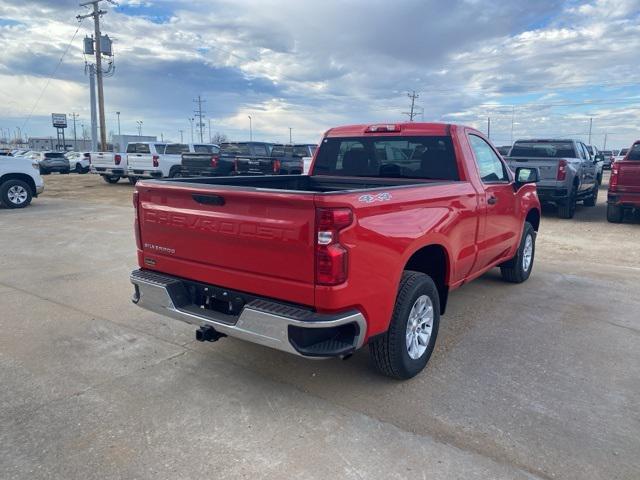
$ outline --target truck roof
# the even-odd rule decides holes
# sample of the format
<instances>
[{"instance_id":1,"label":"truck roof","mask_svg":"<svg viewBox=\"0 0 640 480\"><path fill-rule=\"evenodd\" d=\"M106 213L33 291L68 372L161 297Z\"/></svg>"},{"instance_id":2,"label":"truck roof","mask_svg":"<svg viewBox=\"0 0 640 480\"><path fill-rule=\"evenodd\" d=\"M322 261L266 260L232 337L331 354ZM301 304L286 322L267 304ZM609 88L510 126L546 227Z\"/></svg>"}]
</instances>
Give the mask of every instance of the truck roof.
<instances>
[{"instance_id":1,"label":"truck roof","mask_svg":"<svg viewBox=\"0 0 640 480\"><path fill-rule=\"evenodd\" d=\"M336 137L359 136L368 134L367 130L373 127L390 125L400 129L398 131L387 131L381 130L377 133L405 136L420 135L425 135L444 136L449 135L451 124L431 122L430 123L422 122L382 122L373 124L363 124L349 125L332 128L325 133L325 137Z\"/></svg>"}]
</instances>

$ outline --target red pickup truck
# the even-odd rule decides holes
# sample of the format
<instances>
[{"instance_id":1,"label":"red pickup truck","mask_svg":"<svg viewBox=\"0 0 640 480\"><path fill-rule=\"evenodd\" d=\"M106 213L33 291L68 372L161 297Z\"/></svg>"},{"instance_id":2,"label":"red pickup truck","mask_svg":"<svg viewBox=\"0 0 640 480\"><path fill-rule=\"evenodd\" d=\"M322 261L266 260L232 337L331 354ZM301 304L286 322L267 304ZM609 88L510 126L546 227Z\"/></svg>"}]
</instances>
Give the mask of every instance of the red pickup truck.
<instances>
[{"instance_id":1,"label":"red pickup truck","mask_svg":"<svg viewBox=\"0 0 640 480\"><path fill-rule=\"evenodd\" d=\"M622 160L615 161L612 165L608 192L607 213L608 222L619 223L623 221L625 210L640 209L640 140L634 143Z\"/></svg>"},{"instance_id":2,"label":"red pickup truck","mask_svg":"<svg viewBox=\"0 0 640 480\"><path fill-rule=\"evenodd\" d=\"M396 378L411 378L423 369L432 353L449 292L499 265L507 282L524 282L530 275L534 258L535 240L540 221L540 206L536 192L537 169L523 167L512 173L488 140L477 130L456 125L423 123L344 126L327 131L315 153L310 175L150 180L139 181L134 194L136 242L140 269L131 273L134 304L200 326L195 338L212 341L228 335L306 357L346 357L368 342L374 363L381 372Z\"/></svg>"}]
</instances>

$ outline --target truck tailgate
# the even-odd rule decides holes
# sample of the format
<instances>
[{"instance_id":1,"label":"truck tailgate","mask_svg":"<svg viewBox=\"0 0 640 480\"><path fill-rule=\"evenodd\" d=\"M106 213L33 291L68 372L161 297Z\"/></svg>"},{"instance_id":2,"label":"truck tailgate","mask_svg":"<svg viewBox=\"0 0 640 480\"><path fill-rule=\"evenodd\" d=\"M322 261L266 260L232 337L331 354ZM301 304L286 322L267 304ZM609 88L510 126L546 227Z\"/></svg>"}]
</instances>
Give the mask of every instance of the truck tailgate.
<instances>
[{"instance_id":1,"label":"truck tailgate","mask_svg":"<svg viewBox=\"0 0 640 480\"><path fill-rule=\"evenodd\" d=\"M147 170L154 168L153 163L153 155L149 154L129 153L127 156L128 166L136 169Z\"/></svg>"},{"instance_id":2,"label":"truck tailgate","mask_svg":"<svg viewBox=\"0 0 640 480\"><path fill-rule=\"evenodd\" d=\"M310 193L302 194L283 193L208 186L203 187L164 185L143 182L137 186L141 243L143 248L142 264L147 268L215 285L312 306L314 302L314 228L315 216L314 195Z\"/></svg>"},{"instance_id":3,"label":"truck tailgate","mask_svg":"<svg viewBox=\"0 0 640 480\"><path fill-rule=\"evenodd\" d=\"M236 172L240 174L274 174L273 163L273 159L270 157L254 157L248 158L238 156L235 161L236 163Z\"/></svg>"},{"instance_id":4,"label":"truck tailgate","mask_svg":"<svg viewBox=\"0 0 640 480\"><path fill-rule=\"evenodd\" d=\"M618 172L618 184L617 189L618 191L634 193L640 193L640 161L621 161L616 163L616 165Z\"/></svg>"},{"instance_id":5,"label":"truck tailgate","mask_svg":"<svg viewBox=\"0 0 640 480\"><path fill-rule=\"evenodd\" d=\"M534 167L538 169L539 173L539 179L543 181L556 180L559 160L558 158L538 158L516 157L507 157L506 160L510 168L514 171L519 167Z\"/></svg>"}]
</instances>

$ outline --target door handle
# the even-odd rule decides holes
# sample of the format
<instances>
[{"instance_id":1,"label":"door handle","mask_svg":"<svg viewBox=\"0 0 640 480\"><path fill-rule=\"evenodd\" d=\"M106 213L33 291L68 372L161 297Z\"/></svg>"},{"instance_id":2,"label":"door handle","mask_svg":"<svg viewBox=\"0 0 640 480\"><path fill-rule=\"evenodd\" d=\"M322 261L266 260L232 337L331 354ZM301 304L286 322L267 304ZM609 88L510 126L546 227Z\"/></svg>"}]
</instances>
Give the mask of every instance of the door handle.
<instances>
[{"instance_id":1,"label":"door handle","mask_svg":"<svg viewBox=\"0 0 640 480\"><path fill-rule=\"evenodd\" d=\"M489 205L493 205L497 203L497 198L495 196L491 196L487 201L487 202Z\"/></svg>"},{"instance_id":2,"label":"door handle","mask_svg":"<svg viewBox=\"0 0 640 480\"><path fill-rule=\"evenodd\" d=\"M217 205L221 206L225 204L225 200L223 196L216 195L192 194L192 199L201 204L213 205Z\"/></svg>"}]
</instances>

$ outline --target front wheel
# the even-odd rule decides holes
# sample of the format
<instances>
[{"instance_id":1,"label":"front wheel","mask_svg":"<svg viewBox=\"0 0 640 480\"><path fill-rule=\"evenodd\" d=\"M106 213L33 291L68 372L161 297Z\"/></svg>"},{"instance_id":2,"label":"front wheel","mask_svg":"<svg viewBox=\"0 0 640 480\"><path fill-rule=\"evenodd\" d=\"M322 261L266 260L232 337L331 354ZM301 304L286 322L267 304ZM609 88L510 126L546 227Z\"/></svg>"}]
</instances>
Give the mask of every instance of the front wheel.
<instances>
[{"instance_id":1,"label":"front wheel","mask_svg":"<svg viewBox=\"0 0 640 480\"><path fill-rule=\"evenodd\" d=\"M369 347L372 360L378 371L387 376L398 379L409 379L421 372L425 367L434 349L438 331L440 314L439 296L437 288L431 277L423 273L412 271L405 271L402 276L392 317L387 332L371 341Z\"/></svg>"},{"instance_id":2,"label":"front wheel","mask_svg":"<svg viewBox=\"0 0 640 480\"><path fill-rule=\"evenodd\" d=\"M83 169L81 164L77 162L74 169L75 173L80 174L84 173L84 169Z\"/></svg>"},{"instance_id":3,"label":"front wheel","mask_svg":"<svg viewBox=\"0 0 640 480\"><path fill-rule=\"evenodd\" d=\"M128 180L131 185L135 185L137 183L138 179L137 177L128 177Z\"/></svg>"},{"instance_id":4,"label":"front wheel","mask_svg":"<svg viewBox=\"0 0 640 480\"><path fill-rule=\"evenodd\" d=\"M102 175L103 180L108 183L111 184L115 184L119 181L121 177L116 175Z\"/></svg>"},{"instance_id":5,"label":"front wheel","mask_svg":"<svg viewBox=\"0 0 640 480\"><path fill-rule=\"evenodd\" d=\"M527 280L531 273L533 266L535 254L535 245L536 233L533 227L529 222L525 222L522 238L516 254L514 258L500 266L503 279L512 283L521 283Z\"/></svg>"},{"instance_id":6,"label":"front wheel","mask_svg":"<svg viewBox=\"0 0 640 480\"><path fill-rule=\"evenodd\" d=\"M23 208L29 205L32 199L32 191L28 184L20 180L17 180L8 180L0 186L0 202L6 207L12 209Z\"/></svg>"}]
</instances>

